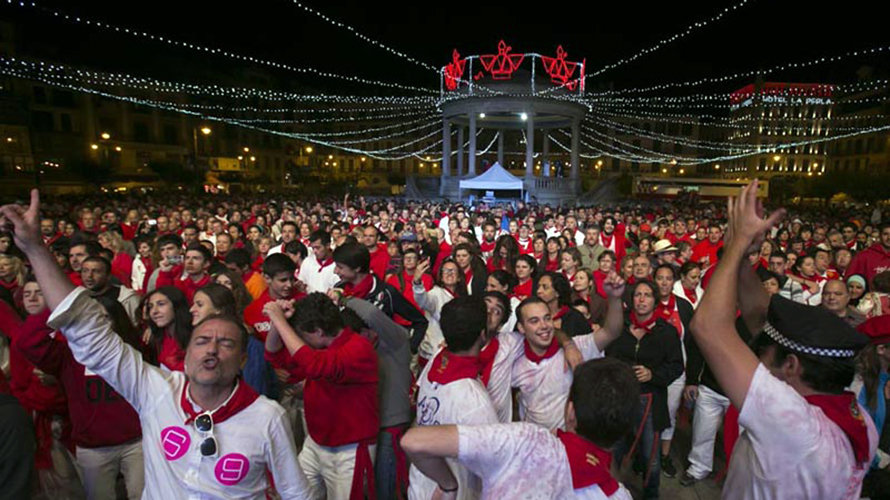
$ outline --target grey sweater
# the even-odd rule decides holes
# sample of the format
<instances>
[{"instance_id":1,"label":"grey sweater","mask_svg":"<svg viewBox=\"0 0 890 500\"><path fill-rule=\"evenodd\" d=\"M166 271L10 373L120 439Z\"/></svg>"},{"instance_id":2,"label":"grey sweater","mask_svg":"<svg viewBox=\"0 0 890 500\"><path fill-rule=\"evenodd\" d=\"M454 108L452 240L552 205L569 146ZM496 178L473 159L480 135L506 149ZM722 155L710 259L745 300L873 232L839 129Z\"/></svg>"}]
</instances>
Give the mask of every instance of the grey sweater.
<instances>
[{"instance_id":1,"label":"grey sweater","mask_svg":"<svg viewBox=\"0 0 890 500\"><path fill-rule=\"evenodd\" d=\"M366 300L353 298L346 301L346 306L355 312L379 336L376 347L379 363L380 421L381 429L411 422L409 394L412 378L410 367L410 354L408 331L393 321L389 316Z\"/></svg>"}]
</instances>

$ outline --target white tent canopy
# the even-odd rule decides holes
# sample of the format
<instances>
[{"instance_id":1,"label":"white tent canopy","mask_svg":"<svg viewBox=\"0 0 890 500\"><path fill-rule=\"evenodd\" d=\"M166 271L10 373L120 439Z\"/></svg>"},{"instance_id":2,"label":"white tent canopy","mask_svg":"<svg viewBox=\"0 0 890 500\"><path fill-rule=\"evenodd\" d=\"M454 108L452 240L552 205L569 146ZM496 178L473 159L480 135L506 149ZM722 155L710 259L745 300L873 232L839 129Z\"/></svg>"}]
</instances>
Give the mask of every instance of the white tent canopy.
<instances>
[{"instance_id":1,"label":"white tent canopy","mask_svg":"<svg viewBox=\"0 0 890 500\"><path fill-rule=\"evenodd\" d=\"M459 181L459 189L500 190L524 190L524 185L523 180L511 174L498 163L495 163L485 172L473 178Z\"/></svg>"}]
</instances>

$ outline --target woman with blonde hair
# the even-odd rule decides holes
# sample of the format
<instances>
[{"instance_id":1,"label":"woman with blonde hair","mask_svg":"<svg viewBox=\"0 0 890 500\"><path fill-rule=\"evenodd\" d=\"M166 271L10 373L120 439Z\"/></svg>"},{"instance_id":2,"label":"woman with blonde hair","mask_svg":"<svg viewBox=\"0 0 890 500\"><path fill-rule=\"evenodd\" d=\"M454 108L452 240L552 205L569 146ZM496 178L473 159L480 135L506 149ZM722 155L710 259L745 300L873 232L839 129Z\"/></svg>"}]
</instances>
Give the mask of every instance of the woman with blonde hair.
<instances>
[{"instance_id":1,"label":"woman with blonde hair","mask_svg":"<svg viewBox=\"0 0 890 500\"><path fill-rule=\"evenodd\" d=\"M10 255L0 254L0 287L7 289L14 300L15 306L21 311L23 303L22 297L26 274L24 263L20 258Z\"/></svg>"},{"instance_id":2,"label":"woman with blonde hair","mask_svg":"<svg viewBox=\"0 0 890 500\"><path fill-rule=\"evenodd\" d=\"M113 254L113 258L111 262L111 273L122 285L126 286L131 284L131 280L133 265L133 258L126 250L125 243L121 234L115 231L106 231L98 234L98 242L104 248L110 250Z\"/></svg>"}]
</instances>

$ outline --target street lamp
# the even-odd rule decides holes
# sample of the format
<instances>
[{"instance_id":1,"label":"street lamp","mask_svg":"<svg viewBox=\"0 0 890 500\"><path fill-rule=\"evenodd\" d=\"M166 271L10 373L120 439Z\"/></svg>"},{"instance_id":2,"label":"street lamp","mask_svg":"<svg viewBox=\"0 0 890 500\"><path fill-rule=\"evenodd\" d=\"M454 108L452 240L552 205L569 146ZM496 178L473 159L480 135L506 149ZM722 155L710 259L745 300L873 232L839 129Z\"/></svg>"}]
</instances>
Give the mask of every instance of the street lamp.
<instances>
[{"instance_id":1,"label":"street lamp","mask_svg":"<svg viewBox=\"0 0 890 500\"><path fill-rule=\"evenodd\" d=\"M104 140L109 140L111 137L110 133L106 132L102 132L100 137Z\"/></svg>"},{"instance_id":2,"label":"street lamp","mask_svg":"<svg viewBox=\"0 0 890 500\"><path fill-rule=\"evenodd\" d=\"M311 146L307 146L305 149L305 152L311 154L313 152L313 148Z\"/></svg>"}]
</instances>

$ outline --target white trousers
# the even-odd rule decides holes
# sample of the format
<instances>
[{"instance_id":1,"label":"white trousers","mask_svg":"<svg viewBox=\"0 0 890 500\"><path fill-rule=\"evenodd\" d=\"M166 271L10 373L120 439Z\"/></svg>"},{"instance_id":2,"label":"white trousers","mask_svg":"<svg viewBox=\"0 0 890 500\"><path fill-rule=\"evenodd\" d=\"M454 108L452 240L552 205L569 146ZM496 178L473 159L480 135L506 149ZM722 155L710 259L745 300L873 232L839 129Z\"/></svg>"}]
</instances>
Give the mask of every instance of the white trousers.
<instances>
[{"instance_id":1,"label":"white trousers","mask_svg":"<svg viewBox=\"0 0 890 500\"><path fill-rule=\"evenodd\" d=\"M692 444L690 453L688 457L690 464L687 473L695 479L703 479L713 470L713 460L716 435L724 415L730 405L728 398L703 385L698 385L699 393L695 403L693 422Z\"/></svg>"},{"instance_id":2,"label":"white trousers","mask_svg":"<svg viewBox=\"0 0 890 500\"><path fill-rule=\"evenodd\" d=\"M92 448L86 448L76 447L76 461L81 474L85 491L88 500L117 500L115 488L117 475L121 473L124 477L128 498L133 499L140 499L144 486L144 463L141 439L125 444L112 446Z\"/></svg>"},{"instance_id":3,"label":"white trousers","mask_svg":"<svg viewBox=\"0 0 890 500\"><path fill-rule=\"evenodd\" d=\"M676 424L676 416L682 400L682 396L686 378L684 372L667 387L667 403L669 411L670 421L670 427L661 432L661 441L670 441L673 436Z\"/></svg>"},{"instance_id":4,"label":"white trousers","mask_svg":"<svg viewBox=\"0 0 890 500\"><path fill-rule=\"evenodd\" d=\"M312 493L311 498L333 500L349 500L354 475L357 443L350 444L337 447L328 447L317 444L307 433L302 449L298 457L298 461L306 476ZM373 462L375 454L375 445L371 445L368 449Z\"/></svg>"}]
</instances>

